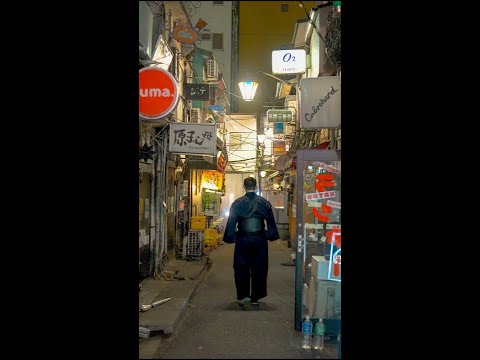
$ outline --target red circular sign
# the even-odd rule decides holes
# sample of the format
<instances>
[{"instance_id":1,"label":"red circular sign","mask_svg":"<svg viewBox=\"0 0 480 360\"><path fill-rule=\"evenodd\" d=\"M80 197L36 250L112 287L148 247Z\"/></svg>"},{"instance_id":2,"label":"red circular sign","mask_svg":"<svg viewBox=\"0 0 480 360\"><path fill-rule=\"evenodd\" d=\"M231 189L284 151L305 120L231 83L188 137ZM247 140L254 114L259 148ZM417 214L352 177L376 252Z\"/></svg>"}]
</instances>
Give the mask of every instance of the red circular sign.
<instances>
[{"instance_id":1,"label":"red circular sign","mask_svg":"<svg viewBox=\"0 0 480 360\"><path fill-rule=\"evenodd\" d=\"M171 113L176 106L179 98L178 87L175 79L168 71L155 67L147 67L139 70L139 115L144 118L149 119L157 119L165 116Z\"/></svg>"}]
</instances>

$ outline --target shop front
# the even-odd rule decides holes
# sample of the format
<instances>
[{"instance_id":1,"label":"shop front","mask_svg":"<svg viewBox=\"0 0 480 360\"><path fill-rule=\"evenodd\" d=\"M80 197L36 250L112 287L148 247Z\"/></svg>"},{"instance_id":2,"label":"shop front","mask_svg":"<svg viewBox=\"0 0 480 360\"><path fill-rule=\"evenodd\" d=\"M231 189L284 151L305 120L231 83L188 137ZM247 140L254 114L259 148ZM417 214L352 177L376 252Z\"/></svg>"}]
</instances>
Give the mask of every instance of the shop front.
<instances>
[{"instance_id":1,"label":"shop front","mask_svg":"<svg viewBox=\"0 0 480 360\"><path fill-rule=\"evenodd\" d=\"M340 335L341 301L341 152L337 150L304 149L296 152L296 176L295 189L292 205L292 215L296 220L296 240L295 304L295 330L300 331L302 321L306 314L315 322L320 318L324 320L327 336L334 337Z\"/></svg>"}]
</instances>

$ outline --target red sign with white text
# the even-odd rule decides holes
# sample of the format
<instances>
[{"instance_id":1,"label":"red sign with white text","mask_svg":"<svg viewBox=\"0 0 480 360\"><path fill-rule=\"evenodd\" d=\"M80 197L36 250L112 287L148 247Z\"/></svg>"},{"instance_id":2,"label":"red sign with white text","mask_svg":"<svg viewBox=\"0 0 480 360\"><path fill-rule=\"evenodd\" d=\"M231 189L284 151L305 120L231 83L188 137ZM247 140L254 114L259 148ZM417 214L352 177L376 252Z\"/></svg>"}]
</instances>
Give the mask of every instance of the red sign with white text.
<instances>
[{"instance_id":1,"label":"red sign with white text","mask_svg":"<svg viewBox=\"0 0 480 360\"><path fill-rule=\"evenodd\" d=\"M139 115L146 119L156 119L164 117L171 113L177 105L179 99L179 95L177 83L173 76L167 71L157 67L147 67L139 70Z\"/></svg>"}]
</instances>

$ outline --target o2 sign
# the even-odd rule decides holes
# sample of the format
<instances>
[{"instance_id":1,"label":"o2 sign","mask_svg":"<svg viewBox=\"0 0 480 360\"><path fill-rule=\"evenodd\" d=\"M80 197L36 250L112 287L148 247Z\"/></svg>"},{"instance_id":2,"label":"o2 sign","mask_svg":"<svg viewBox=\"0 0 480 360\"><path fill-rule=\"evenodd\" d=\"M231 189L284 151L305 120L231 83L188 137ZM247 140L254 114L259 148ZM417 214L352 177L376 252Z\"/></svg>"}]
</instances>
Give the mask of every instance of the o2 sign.
<instances>
[{"instance_id":1,"label":"o2 sign","mask_svg":"<svg viewBox=\"0 0 480 360\"><path fill-rule=\"evenodd\" d=\"M298 74L306 72L306 54L305 50L301 49L292 49L288 50L280 50L272 51L272 74Z\"/></svg>"}]
</instances>

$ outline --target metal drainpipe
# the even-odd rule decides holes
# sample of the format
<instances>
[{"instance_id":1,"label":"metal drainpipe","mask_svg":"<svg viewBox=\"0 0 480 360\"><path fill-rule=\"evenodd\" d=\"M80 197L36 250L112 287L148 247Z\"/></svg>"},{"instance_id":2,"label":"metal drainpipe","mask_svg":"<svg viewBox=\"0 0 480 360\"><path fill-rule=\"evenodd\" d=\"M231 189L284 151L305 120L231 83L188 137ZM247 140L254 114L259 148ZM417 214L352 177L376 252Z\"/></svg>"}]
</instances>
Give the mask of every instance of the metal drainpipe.
<instances>
[{"instance_id":1,"label":"metal drainpipe","mask_svg":"<svg viewBox=\"0 0 480 360\"><path fill-rule=\"evenodd\" d=\"M301 76L302 75L298 74L296 76L296 86L297 84L296 92L295 97L296 95L296 106L297 108L295 114L296 112L297 117L295 125L295 136L298 140L300 136L300 117L299 98L300 84ZM296 150L295 148L295 154L296 152L297 148Z\"/></svg>"},{"instance_id":2,"label":"metal drainpipe","mask_svg":"<svg viewBox=\"0 0 480 360\"><path fill-rule=\"evenodd\" d=\"M156 221L156 233L155 252L154 265L155 263L154 271L155 275L158 268L158 256L160 243L161 239L160 234L160 207L161 205L159 200L160 178L160 173L158 169L160 165L162 154L162 150L158 144L156 144L158 156L157 161L155 168L156 175L155 180L156 178L155 189L155 207L156 211L155 215Z\"/></svg>"},{"instance_id":3,"label":"metal drainpipe","mask_svg":"<svg viewBox=\"0 0 480 360\"><path fill-rule=\"evenodd\" d=\"M156 170L155 172L157 161L158 161L158 157L154 162L151 174L152 174L151 182L150 201L150 227L149 231L150 239L150 248L149 273L151 277L153 274L153 266L154 262L152 260L152 255L154 252L154 242L157 242L156 230L152 233L151 229L158 226L156 219L155 195L156 187Z\"/></svg>"},{"instance_id":4,"label":"metal drainpipe","mask_svg":"<svg viewBox=\"0 0 480 360\"><path fill-rule=\"evenodd\" d=\"M158 160L157 166L155 170L157 172L156 179L156 192L155 196L156 200L156 215L157 223L156 232L155 257L155 272L158 268L159 263L159 259L163 256L164 251L166 250L165 241L162 230L164 228L163 219L163 196L160 196L163 187L164 179L164 164L165 152L163 151L164 145L164 140L162 134L157 145Z\"/></svg>"},{"instance_id":5,"label":"metal drainpipe","mask_svg":"<svg viewBox=\"0 0 480 360\"><path fill-rule=\"evenodd\" d=\"M166 195L166 161L167 153L164 151L162 151L162 155L161 169L160 169L162 176L161 181L162 179L161 186L161 206L163 206L162 210L160 214L161 220L161 229L167 229L166 218L167 207L164 205L166 198L165 193ZM160 259L163 259L163 255L167 252L167 244L166 231L161 231L162 244L160 256ZM166 142L165 137L162 133L161 143L162 141L162 150L166 148Z\"/></svg>"}]
</instances>

